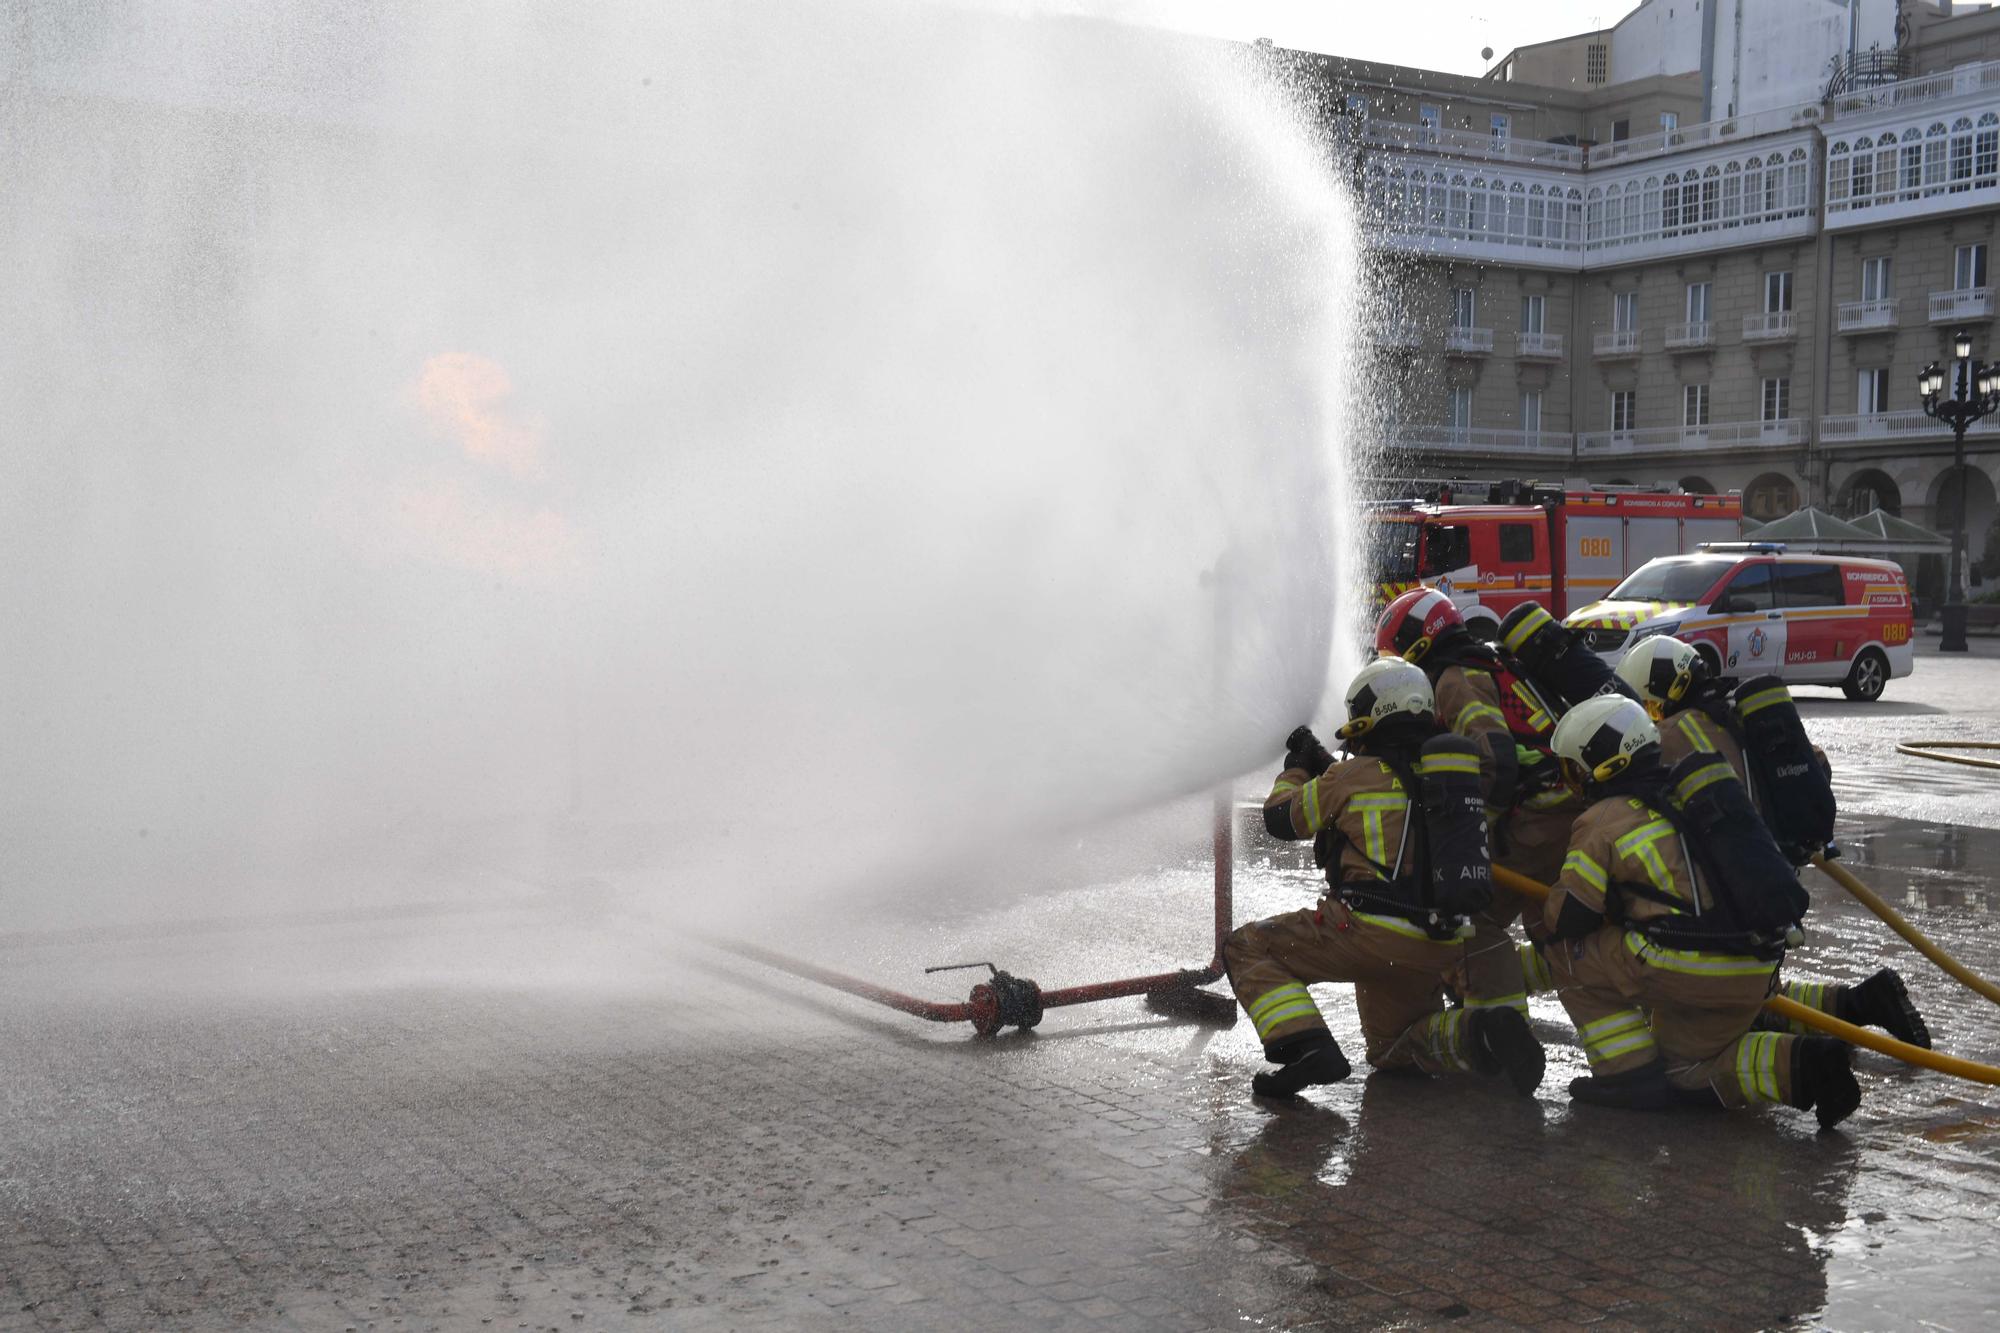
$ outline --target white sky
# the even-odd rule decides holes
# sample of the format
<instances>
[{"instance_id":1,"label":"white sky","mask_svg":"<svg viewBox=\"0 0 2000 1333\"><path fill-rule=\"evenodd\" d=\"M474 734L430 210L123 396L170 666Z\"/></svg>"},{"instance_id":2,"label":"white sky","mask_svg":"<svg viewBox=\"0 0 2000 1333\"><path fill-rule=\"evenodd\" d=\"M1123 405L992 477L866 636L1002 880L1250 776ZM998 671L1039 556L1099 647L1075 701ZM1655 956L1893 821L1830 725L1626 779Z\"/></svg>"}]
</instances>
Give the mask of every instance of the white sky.
<instances>
[{"instance_id":1,"label":"white sky","mask_svg":"<svg viewBox=\"0 0 2000 1333\"><path fill-rule=\"evenodd\" d=\"M1638 0L1040 0L1025 7L1072 12L1246 41L1268 36L1281 46L1471 75L1483 74L1489 65L1479 57L1482 47L1492 47L1496 60L1515 47L1611 25L1637 6Z\"/></svg>"}]
</instances>

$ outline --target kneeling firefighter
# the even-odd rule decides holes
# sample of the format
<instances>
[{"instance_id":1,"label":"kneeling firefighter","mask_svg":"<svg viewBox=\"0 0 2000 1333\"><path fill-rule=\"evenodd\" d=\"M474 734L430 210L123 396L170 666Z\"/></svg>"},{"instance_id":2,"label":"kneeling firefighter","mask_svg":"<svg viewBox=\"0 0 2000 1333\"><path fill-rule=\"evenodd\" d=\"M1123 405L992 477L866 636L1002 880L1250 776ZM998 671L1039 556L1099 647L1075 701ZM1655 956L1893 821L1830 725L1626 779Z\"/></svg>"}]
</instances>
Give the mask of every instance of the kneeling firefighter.
<instances>
[{"instance_id":1,"label":"kneeling firefighter","mask_svg":"<svg viewBox=\"0 0 2000 1333\"><path fill-rule=\"evenodd\" d=\"M1796 867L1831 846L1836 806L1826 757L1809 740L1796 705L1783 683L1772 675L1747 679L1732 693L1710 674L1707 662L1694 647L1670 636L1656 636L1634 645L1621 660L1616 672L1638 695L1659 726L1663 764L1671 769L1692 754L1713 754L1728 762L1786 858ZM1928 1028L1898 973L1884 967L1859 984L1786 982L1781 993L1799 1003L1856 1025L1880 1027L1898 1039L1927 1049L1932 1044ZM1761 1021L1798 1032L1806 1029L1766 1015Z\"/></svg>"},{"instance_id":2,"label":"kneeling firefighter","mask_svg":"<svg viewBox=\"0 0 2000 1333\"><path fill-rule=\"evenodd\" d=\"M1252 1089L1262 1096L1291 1096L1305 1086L1339 1081L1352 1070L1306 988L1318 982L1353 982L1368 1062L1375 1067L1507 1074L1518 1093L1529 1096L1541 1080L1544 1053L1523 1018L1511 1008L1469 1014L1443 1008L1443 976L1458 964L1471 915L1489 905L1492 889L1478 761L1469 742L1437 732L1431 687L1419 668L1387 658L1365 666L1346 691L1347 720L1338 733L1353 757L1338 762L1305 727L1289 736L1285 765L1265 805L1266 826L1278 839L1315 839L1315 857L1330 885L1318 906L1247 924L1228 936L1222 952L1232 987L1278 1070L1256 1074Z\"/></svg>"},{"instance_id":3,"label":"kneeling firefighter","mask_svg":"<svg viewBox=\"0 0 2000 1333\"><path fill-rule=\"evenodd\" d=\"M1561 873L1544 907L1549 967L1588 1056L1593 1076L1572 1082L1571 1097L1587 1103L1636 1109L1777 1102L1815 1111L1822 1127L1835 1125L1855 1109L1860 1096L1846 1044L1830 1039L1751 1030L1807 904L1806 894L1727 764L1713 753L1692 754L1672 771L1661 766L1660 734L1641 705L1623 697L1604 697L1579 704L1558 724L1554 747L1567 779L1591 802L1576 824Z\"/></svg>"},{"instance_id":4,"label":"kneeling firefighter","mask_svg":"<svg viewBox=\"0 0 2000 1333\"><path fill-rule=\"evenodd\" d=\"M1537 603L1524 603L1503 621L1500 649L1473 637L1447 595L1421 587L1392 600L1377 623L1377 651L1417 663L1434 686L1439 723L1478 744L1492 830L1494 863L1547 884L1559 871L1572 823L1584 806L1564 786L1549 744L1562 706L1602 691L1624 689L1596 657L1580 649ZM1526 898L1499 888L1489 908L1475 917L1475 935L1466 947L1463 986L1467 1008L1508 1007L1525 1016L1533 961L1509 935L1508 926L1529 906Z\"/></svg>"}]
</instances>

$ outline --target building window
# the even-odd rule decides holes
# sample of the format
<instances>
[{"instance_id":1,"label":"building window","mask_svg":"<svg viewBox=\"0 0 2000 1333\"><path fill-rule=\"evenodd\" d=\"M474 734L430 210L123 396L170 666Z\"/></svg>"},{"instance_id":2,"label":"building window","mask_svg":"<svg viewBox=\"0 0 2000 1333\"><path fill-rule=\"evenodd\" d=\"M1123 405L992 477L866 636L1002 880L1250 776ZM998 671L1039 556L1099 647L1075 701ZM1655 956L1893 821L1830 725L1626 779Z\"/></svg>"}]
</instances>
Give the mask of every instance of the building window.
<instances>
[{"instance_id":1,"label":"building window","mask_svg":"<svg viewBox=\"0 0 2000 1333\"><path fill-rule=\"evenodd\" d=\"M1762 421L1767 422L1781 421L1789 417L1789 377L1775 377L1762 380Z\"/></svg>"},{"instance_id":2,"label":"building window","mask_svg":"<svg viewBox=\"0 0 2000 1333\"><path fill-rule=\"evenodd\" d=\"M1765 273L1764 300L1764 311L1768 314L1792 311L1792 273L1788 271L1775 271Z\"/></svg>"},{"instance_id":3,"label":"building window","mask_svg":"<svg viewBox=\"0 0 2000 1333\"><path fill-rule=\"evenodd\" d=\"M1448 405L1449 425L1455 432L1470 429L1472 412L1472 391L1470 387L1459 386L1450 388Z\"/></svg>"},{"instance_id":4,"label":"building window","mask_svg":"<svg viewBox=\"0 0 2000 1333\"><path fill-rule=\"evenodd\" d=\"M1671 135L1678 127L1678 118L1677 113L1669 111L1660 113L1659 118L1660 127L1662 132Z\"/></svg>"},{"instance_id":5,"label":"building window","mask_svg":"<svg viewBox=\"0 0 2000 1333\"><path fill-rule=\"evenodd\" d=\"M1705 427L1710 424L1709 409L1709 386L1705 384L1689 384L1684 387L1684 427Z\"/></svg>"},{"instance_id":6,"label":"building window","mask_svg":"<svg viewBox=\"0 0 2000 1333\"><path fill-rule=\"evenodd\" d=\"M1628 140L1630 136L1630 119L1620 119L1614 121L1612 129L1612 143Z\"/></svg>"},{"instance_id":7,"label":"building window","mask_svg":"<svg viewBox=\"0 0 2000 1333\"><path fill-rule=\"evenodd\" d=\"M1589 44L1586 49L1586 83L1592 85L1602 85L1607 81L1608 65L1608 47L1603 44Z\"/></svg>"},{"instance_id":8,"label":"building window","mask_svg":"<svg viewBox=\"0 0 2000 1333\"><path fill-rule=\"evenodd\" d=\"M1365 97L1349 94L1345 100L1346 109L1354 119L1364 121L1368 118L1368 103Z\"/></svg>"},{"instance_id":9,"label":"building window","mask_svg":"<svg viewBox=\"0 0 2000 1333\"><path fill-rule=\"evenodd\" d=\"M1710 304L1711 284L1707 282L1686 284L1686 319L1689 324L1707 324L1710 319Z\"/></svg>"},{"instance_id":10,"label":"building window","mask_svg":"<svg viewBox=\"0 0 2000 1333\"><path fill-rule=\"evenodd\" d=\"M1861 301L1889 300L1892 294L1891 258L1886 255L1864 259L1861 266Z\"/></svg>"},{"instance_id":11,"label":"building window","mask_svg":"<svg viewBox=\"0 0 2000 1333\"><path fill-rule=\"evenodd\" d=\"M1959 290L1982 288L1987 285L1987 247L1984 242L1957 246L1955 254L1954 287Z\"/></svg>"},{"instance_id":12,"label":"building window","mask_svg":"<svg viewBox=\"0 0 2000 1333\"><path fill-rule=\"evenodd\" d=\"M1887 411L1888 373L1887 368L1876 368L1857 371L1857 395L1856 412L1866 415L1879 414Z\"/></svg>"},{"instance_id":13,"label":"building window","mask_svg":"<svg viewBox=\"0 0 2000 1333\"><path fill-rule=\"evenodd\" d=\"M1520 396L1520 407L1521 429L1527 432L1539 432L1542 428L1542 395L1540 391L1523 391Z\"/></svg>"},{"instance_id":14,"label":"building window","mask_svg":"<svg viewBox=\"0 0 2000 1333\"><path fill-rule=\"evenodd\" d=\"M1436 104L1420 104L1419 112L1420 138L1423 142L1436 143L1439 138L1438 130L1441 124L1441 110Z\"/></svg>"},{"instance_id":15,"label":"building window","mask_svg":"<svg viewBox=\"0 0 2000 1333\"><path fill-rule=\"evenodd\" d=\"M1496 143L1503 143L1509 139L1511 122L1509 115L1498 113L1491 113L1489 119L1490 139Z\"/></svg>"},{"instance_id":16,"label":"building window","mask_svg":"<svg viewBox=\"0 0 2000 1333\"><path fill-rule=\"evenodd\" d=\"M1636 332L1638 328L1638 292L1620 292L1614 295L1613 324L1613 332Z\"/></svg>"},{"instance_id":17,"label":"building window","mask_svg":"<svg viewBox=\"0 0 2000 1333\"><path fill-rule=\"evenodd\" d=\"M1527 295L1522 297L1521 314L1521 330L1525 333L1540 335L1545 331L1545 298L1541 295Z\"/></svg>"},{"instance_id":18,"label":"building window","mask_svg":"<svg viewBox=\"0 0 2000 1333\"><path fill-rule=\"evenodd\" d=\"M1614 432L1629 432L1635 428L1636 418L1636 391L1631 390L1615 391L1611 394L1610 406L1611 428Z\"/></svg>"},{"instance_id":19,"label":"building window","mask_svg":"<svg viewBox=\"0 0 2000 1333\"><path fill-rule=\"evenodd\" d=\"M1457 329L1470 329L1475 327L1475 290L1467 288L1458 288L1453 290L1452 328Z\"/></svg>"}]
</instances>

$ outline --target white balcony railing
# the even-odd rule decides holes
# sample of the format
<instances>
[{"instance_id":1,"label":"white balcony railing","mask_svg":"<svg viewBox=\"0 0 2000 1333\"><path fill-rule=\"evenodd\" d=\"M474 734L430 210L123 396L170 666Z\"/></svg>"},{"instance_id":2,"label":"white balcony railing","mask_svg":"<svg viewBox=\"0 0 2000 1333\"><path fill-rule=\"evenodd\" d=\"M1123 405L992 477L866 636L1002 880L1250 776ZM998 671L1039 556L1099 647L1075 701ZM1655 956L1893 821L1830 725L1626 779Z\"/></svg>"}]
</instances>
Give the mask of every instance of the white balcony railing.
<instances>
[{"instance_id":1,"label":"white balcony railing","mask_svg":"<svg viewBox=\"0 0 2000 1333\"><path fill-rule=\"evenodd\" d=\"M1603 358L1637 356L1640 352L1640 330L1634 329L1596 333L1593 338L1593 350L1596 357Z\"/></svg>"},{"instance_id":2,"label":"white balcony railing","mask_svg":"<svg viewBox=\"0 0 2000 1333\"><path fill-rule=\"evenodd\" d=\"M1664 344L1669 349L1687 349L1712 347L1715 341L1712 321L1694 321L1668 326L1665 331Z\"/></svg>"},{"instance_id":3,"label":"white balcony railing","mask_svg":"<svg viewBox=\"0 0 2000 1333\"><path fill-rule=\"evenodd\" d=\"M1445 350L1449 353L1468 355L1489 355L1494 349L1494 331L1490 328L1452 326L1446 333Z\"/></svg>"},{"instance_id":4,"label":"white balcony railing","mask_svg":"<svg viewBox=\"0 0 2000 1333\"><path fill-rule=\"evenodd\" d=\"M1371 328L1369 336L1372 343L1378 347L1407 350L1419 347L1422 341L1421 331L1414 321L1404 319L1383 321Z\"/></svg>"},{"instance_id":5,"label":"white balcony railing","mask_svg":"<svg viewBox=\"0 0 2000 1333\"><path fill-rule=\"evenodd\" d=\"M1930 292L1929 297L1929 319L1933 322L1952 322L1971 319L1991 319L1994 314L1994 288L1982 287Z\"/></svg>"},{"instance_id":6,"label":"white balcony railing","mask_svg":"<svg viewBox=\"0 0 2000 1333\"><path fill-rule=\"evenodd\" d=\"M1930 418L1919 409L1880 413L1821 417L1819 431L1821 442L1830 446L1856 443L1908 441L1930 438L1950 439L1952 431L1946 423ZM1975 422L1968 435L2000 436L2000 423L1990 417Z\"/></svg>"},{"instance_id":7,"label":"white balcony railing","mask_svg":"<svg viewBox=\"0 0 2000 1333\"><path fill-rule=\"evenodd\" d=\"M1897 310L1898 302L1896 298L1841 302L1837 308L1836 327L1839 332L1855 332L1896 327L1898 323Z\"/></svg>"},{"instance_id":8,"label":"white balcony railing","mask_svg":"<svg viewBox=\"0 0 2000 1333\"><path fill-rule=\"evenodd\" d=\"M1692 452L1721 449L1768 448L1801 445L1807 436L1803 419L1789 418L1766 422L1726 422L1697 427L1667 427L1585 433L1578 436L1578 454L1585 455Z\"/></svg>"},{"instance_id":9,"label":"white balcony railing","mask_svg":"<svg viewBox=\"0 0 2000 1333\"><path fill-rule=\"evenodd\" d=\"M1988 92L2000 88L2000 60L1965 65L1921 78L1902 80L1856 90L1834 99L1831 110L1833 116L1864 114Z\"/></svg>"},{"instance_id":10,"label":"white balcony railing","mask_svg":"<svg viewBox=\"0 0 2000 1333\"><path fill-rule=\"evenodd\" d=\"M1780 341L1793 339L1796 335L1796 320L1794 311L1785 310L1746 315L1743 319L1743 337L1745 341Z\"/></svg>"},{"instance_id":11,"label":"white balcony railing","mask_svg":"<svg viewBox=\"0 0 2000 1333\"><path fill-rule=\"evenodd\" d=\"M1591 146L1587 155L1588 166L1595 168L1621 161L1655 156L1670 152L1806 127L1820 119L1821 109L1818 103L1802 103L1735 117L1696 124Z\"/></svg>"},{"instance_id":12,"label":"white balcony railing","mask_svg":"<svg viewBox=\"0 0 2000 1333\"><path fill-rule=\"evenodd\" d=\"M1516 334L1516 355L1521 358L1536 358L1559 359L1564 355L1565 338L1561 333L1531 332L1522 331Z\"/></svg>"},{"instance_id":13,"label":"white balcony railing","mask_svg":"<svg viewBox=\"0 0 2000 1333\"><path fill-rule=\"evenodd\" d=\"M1514 454L1569 458L1573 448L1573 436L1566 432L1557 432L1440 426L1436 427L1405 427L1398 432L1397 443L1406 450L1509 455Z\"/></svg>"},{"instance_id":14,"label":"white balcony railing","mask_svg":"<svg viewBox=\"0 0 2000 1333\"><path fill-rule=\"evenodd\" d=\"M1394 148L1420 148L1458 155L1579 169L1584 163L1584 151L1577 147L1528 139L1498 138L1470 131L1370 119L1362 127L1363 141Z\"/></svg>"}]
</instances>

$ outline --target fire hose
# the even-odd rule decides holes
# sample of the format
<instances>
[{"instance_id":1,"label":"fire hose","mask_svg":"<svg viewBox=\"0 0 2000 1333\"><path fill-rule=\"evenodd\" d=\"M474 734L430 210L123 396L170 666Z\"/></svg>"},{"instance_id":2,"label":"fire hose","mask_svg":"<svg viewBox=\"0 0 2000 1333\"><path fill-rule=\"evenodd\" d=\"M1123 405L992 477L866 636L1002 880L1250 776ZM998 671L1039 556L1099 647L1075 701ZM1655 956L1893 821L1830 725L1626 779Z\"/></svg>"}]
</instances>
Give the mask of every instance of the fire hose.
<instances>
[{"instance_id":1,"label":"fire hose","mask_svg":"<svg viewBox=\"0 0 2000 1333\"><path fill-rule=\"evenodd\" d=\"M1786 1020L1825 1032L1857 1046L1862 1046L1913 1065L1925 1067L1979 1083L2000 1086L2000 1069L1916 1046L1856 1026L1778 995L1764 1001L1765 1010ZM1492 868L1498 885L1537 899L1545 899L1551 891L1547 885L1497 865Z\"/></svg>"},{"instance_id":2,"label":"fire hose","mask_svg":"<svg viewBox=\"0 0 2000 1333\"><path fill-rule=\"evenodd\" d=\"M1896 753L1990 770L2000 770L2000 760L1983 759L1946 752L1958 750L2000 750L2000 742L1964 741L1912 741L1896 743Z\"/></svg>"}]
</instances>

